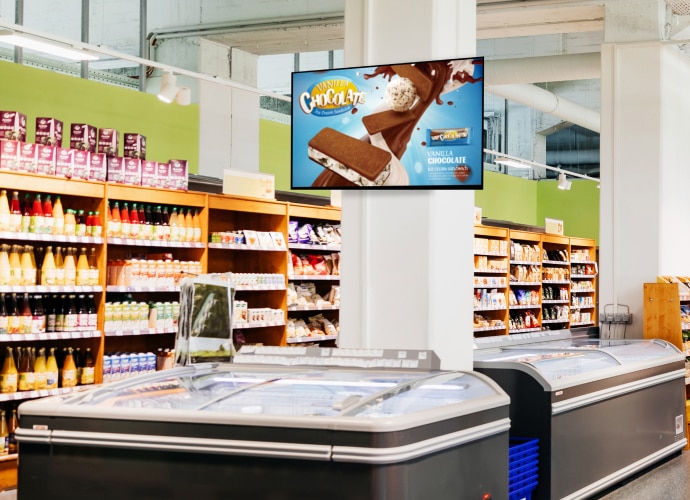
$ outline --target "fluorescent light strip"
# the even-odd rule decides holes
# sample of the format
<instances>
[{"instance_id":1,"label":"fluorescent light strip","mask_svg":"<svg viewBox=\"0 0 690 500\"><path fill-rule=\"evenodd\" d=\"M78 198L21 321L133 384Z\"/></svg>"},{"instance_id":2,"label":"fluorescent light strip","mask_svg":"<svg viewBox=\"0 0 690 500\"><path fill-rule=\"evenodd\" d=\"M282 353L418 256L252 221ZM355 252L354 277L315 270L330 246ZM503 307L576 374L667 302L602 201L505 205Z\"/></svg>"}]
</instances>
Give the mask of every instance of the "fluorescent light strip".
<instances>
[{"instance_id":1,"label":"fluorescent light strip","mask_svg":"<svg viewBox=\"0 0 690 500\"><path fill-rule=\"evenodd\" d=\"M0 35L0 42L32 50L38 51L43 53L76 61L89 60L98 60L98 57L83 50L60 46L38 40L15 34Z\"/></svg>"},{"instance_id":2,"label":"fluorescent light strip","mask_svg":"<svg viewBox=\"0 0 690 500\"><path fill-rule=\"evenodd\" d=\"M498 158L494 160L495 163L516 168L525 169L531 169L532 166L523 162L504 158Z\"/></svg>"},{"instance_id":3,"label":"fluorescent light strip","mask_svg":"<svg viewBox=\"0 0 690 500\"><path fill-rule=\"evenodd\" d=\"M498 163L503 160L512 160L518 162L531 168L535 167L542 168L553 171L566 174L568 176L584 179L600 183L600 180L596 178L575 172L566 170L548 165L516 157L488 149L483 149L483 152L492 155L496 158L493 162Z\"/></svg>"}]
</instances>

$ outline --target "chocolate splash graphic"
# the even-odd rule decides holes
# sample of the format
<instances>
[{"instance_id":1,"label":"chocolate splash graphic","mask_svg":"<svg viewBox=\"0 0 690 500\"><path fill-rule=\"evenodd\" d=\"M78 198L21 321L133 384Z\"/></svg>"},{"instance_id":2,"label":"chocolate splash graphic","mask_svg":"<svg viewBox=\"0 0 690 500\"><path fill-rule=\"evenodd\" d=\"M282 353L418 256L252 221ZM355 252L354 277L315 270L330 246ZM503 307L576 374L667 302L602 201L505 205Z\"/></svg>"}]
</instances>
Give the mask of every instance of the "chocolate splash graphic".
<instances>
[{"instance_id":1,"label":"chocolate splash graphic","mask_svg":"<svg viewBox=\"0 0 690 500\"><path fill-rule=\"evenodd\" d=\"M447 61L433 61L416 64L416 68L422 71L432 81L431 90L427 99L419 99L410 110L414 115L414 120L383 132L382 135L393 154L398 158L402 158L418 122L432 103L443 104L440 98L440 94L451 75L452 69ZM329 170L324 170L315 180L312 184L313 187L353 187L356 185L348 181L341 176ZM363 75L365 79L370 79L378 76L382 76L390 80L396 73L391 65L384 65L376 68L373 73Z\"/></svg>"}]
</instances>

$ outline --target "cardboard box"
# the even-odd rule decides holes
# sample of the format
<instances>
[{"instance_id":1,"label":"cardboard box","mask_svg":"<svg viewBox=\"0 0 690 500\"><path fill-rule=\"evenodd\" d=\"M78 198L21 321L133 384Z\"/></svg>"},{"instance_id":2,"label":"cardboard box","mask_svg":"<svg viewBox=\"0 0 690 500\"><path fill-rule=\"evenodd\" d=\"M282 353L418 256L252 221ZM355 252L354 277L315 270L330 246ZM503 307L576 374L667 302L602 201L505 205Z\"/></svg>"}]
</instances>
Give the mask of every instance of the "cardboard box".
<instances>
[{"instance_id":1,"label":"cardboard box","mask_svg":"<svg viewBox=\"0 0 690 500\"><path fill-rule=\"evenodd\" d=\"M145 160L142 161L141 184L142 186L151 187L158 187L157 168L158 162Z\"/></svg>"},{"instance_id":2,"label":"cardboard box","mask_svg":"<svg viewBox=\"0 0 690 500\"><path fill-rule=\"evenodd\" d=\"M63 127L63 122L54 118L40 117L36 118L35 141L38 144L48 145L62 147Z\"/></svg>"},{"instance_id":3,"label":"cardboard box","mask_svg":"<svg viewBox=\"0 0 690 500\"><path fill-rule=\"evenodd\" d=\"M107 181L110 182L124 184L124 157L107 157Z\"/></svg>"},{"instance_id":4,"label":"cardboard box","mask_svg":"<svg viewBox=\"0 0 690 500\"><path fill-rule=\"evenodd\" d=\"M161 188L166 189L170 187L170 166L168 163L164 163L158 162L157 164L156 179L157 187Z\"/></svg>"},{"instance_id":5,"label":"cardboard box","mask_svg":"<svg viewBox=\"0 0 690 500\"><path fill-rule=\"evenodd\" d=\"M19 147L19 141L3 139L0 139L0 170L18 171Z\"/></svg>"},{"instance_id":6,"label":"cardboard box","mask_svg":"<svg viewBox=\"0 0 690 500\"><path fill-rule=\"evenodd\" d=\"M145 160L146 156L146 137L140 134L132 133L124 133L124 157L137 158Z\"/></svg>"},{"instance_id":7,"label":"cardboard box","mask_svg":"<svg viewBox=\"0 0 690 500\"><path fill-rule=\"evenodd\" d=\"M19 171L30 173L37 173L37 145L34 143L21 142L19 145L18 166Z\"/></svg>"},{"instance_id":8,"label":"cardboard box","mask_svg":"<svg viewBox=\"0 0 690 500\"><path fill-rule=\"evenodd\" d=\"M41 174L54 176L56 169L56 158L57 148L53 146L37 144L36 147L37 153L37 173Z\"/></svg>"},{"instance_id":9,"label":"cardboard box","mask_svg":"<svg viewBox=\"0 0 690 500\"><path fill-rule=\"evenodd\" d=\"M56 161L55 176L62 177L71 178L73 174L74 162L74 157L75 149L56 147Z\"/></svg>"},{"instance_id":10,"label":"cardboard box","mask_svg":"<svg viewBox=\"0 0 690 500\"><path fill-rule=\"evenodd\" d=\"M117 157L119 153L119 133L116 129L108 128L98 128L98 143L97 152L106 154L107 157Z\"/></svg>"},{"instance_id":11,"label":"cardboard box","mask_svg":"<svg viewBox=\"0 0 690 500\"><path fill-rule=\"evenodd\" d=\"M141 159L135 158L124 158L124 183L131 185L141 185L142 175L142 163Z\"/></svg>"},{"instance_id":12,"label":"cardboard box","mask_svg":"<svg viewBox=\"0 0 690 500\"><path fill-rule=\"evenodd\" d=\"M89 179L90 157L91 153L88 151L73 150L74 160L74 166L73 171L72 178L77 179Z\"/></svg>"},{"instance_id":13,"label":"cardboard box","mask_svg":"<svg viewBox=\"0 0 690 500\"><path fill-rule=\"evenodd\" d=\"M89 153L89 167L88 180L104 181L103 182L107 180L107 159L105 154L99 153Z\"/></svg>"},{"instance_id":14,"label":"cardboard box","mask_svg":"<svg viewBox=\"0 0 690 500\"><path fill-rule=\"evenodd\" d=\"M71 124L70 139L70 148L80 150L85 150L96 153L96 129L94 126L86 124L75 124Z\"/></svg>"},{"instance_id":15,"label":"cardboard box","mask_svg":"<svg viewBox=\"0 0 690 500\"><path fill-rule=\"evenodd\" d=\"M26 115L23 114L16 111L0 111L0 138L25 142L26 140Z\"/></svg>"},{"instance_id":16,"label":"cardboard box","mask_svg":"<svg viewBox=\"0 0 690 500\"><path fill-rule=\"evenodd\" d=\"M228 169L224 169L223 186L223 193L228 194L268 199L275 199L275 181L273 175L254 172L243 171Z\"/></svg>"},{"instance_id":17,"label":"cardboard box","mask_svg":"<svg viewBox=\"0 0 690 500\"><path fill-rule=\"evenodd\" d=\"M169 160L170 169L169 172L169 181L168 188L178 190L186 191L188 188L188 169L187 160Z\"/></svg>"}]
</instances>

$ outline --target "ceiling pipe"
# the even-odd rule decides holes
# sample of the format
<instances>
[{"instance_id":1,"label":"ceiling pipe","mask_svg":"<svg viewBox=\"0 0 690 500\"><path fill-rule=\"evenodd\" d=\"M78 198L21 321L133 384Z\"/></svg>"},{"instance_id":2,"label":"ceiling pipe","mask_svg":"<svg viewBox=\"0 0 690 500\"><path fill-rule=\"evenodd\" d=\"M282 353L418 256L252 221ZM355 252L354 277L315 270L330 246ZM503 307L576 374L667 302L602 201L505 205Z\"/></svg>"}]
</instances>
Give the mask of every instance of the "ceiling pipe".
<instances>
[{"instance_id":1,"label":"ceiling pipe","mask_svg":"<svg viewBox=\"0 0 690 500\"><path fill-rule=\"evenodd\" d=\"M601 79L601 55L598 51L590 53L575 54L492 60L485 60L485 82L493 85L536 83L593 79Z\"/></svg>"}]
</instances>

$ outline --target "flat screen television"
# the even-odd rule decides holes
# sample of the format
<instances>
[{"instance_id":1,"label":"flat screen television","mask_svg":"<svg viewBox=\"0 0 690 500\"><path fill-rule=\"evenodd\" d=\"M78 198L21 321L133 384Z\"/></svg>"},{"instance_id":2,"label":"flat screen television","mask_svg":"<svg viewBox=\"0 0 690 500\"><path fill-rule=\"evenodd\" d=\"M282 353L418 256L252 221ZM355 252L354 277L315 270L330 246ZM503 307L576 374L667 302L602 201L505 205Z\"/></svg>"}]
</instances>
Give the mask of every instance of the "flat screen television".
<instances>
[{"instance_id":1,"label":"flat screen television","mask_svg":"<svg viewBox=\"0 0 690 500\"><path fill-rule=\"evenodd\" d=\"M483 133L484 59L480 57L313 71L293 72L292 79L291 185L292 189L463 189L481 189L483 185Z\"/></svg>"}]
</instances>

